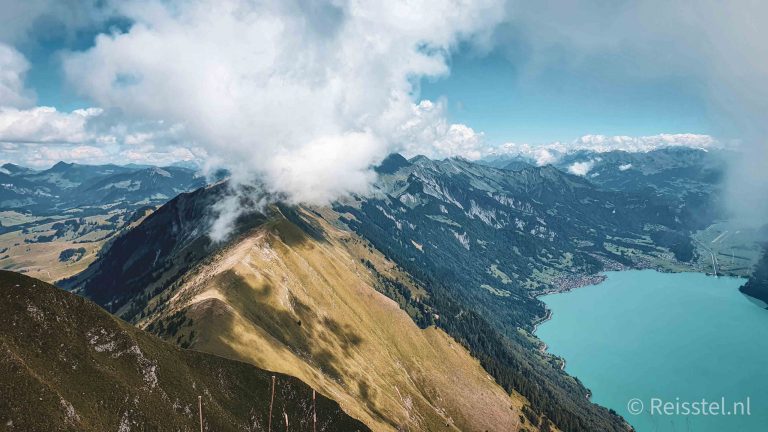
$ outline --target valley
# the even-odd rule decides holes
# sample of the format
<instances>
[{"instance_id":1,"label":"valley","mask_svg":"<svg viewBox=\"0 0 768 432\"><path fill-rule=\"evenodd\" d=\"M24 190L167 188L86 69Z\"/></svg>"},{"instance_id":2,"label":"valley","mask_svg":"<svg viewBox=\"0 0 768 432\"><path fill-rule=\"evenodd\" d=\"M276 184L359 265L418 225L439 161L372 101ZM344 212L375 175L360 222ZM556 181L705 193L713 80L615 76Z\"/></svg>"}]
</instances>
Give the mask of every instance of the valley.
<instances>
[{"instance_id":1,"label":"valley","mask_svg":"<svg viewBox=\"0 0 768 432\"><path fill-rule=\"evenodd\" d=\"M118 235L134 226L155 209L180 193L202 187L207 180L190 169L181 167L122 166L114 165L95 166L72 164L61 162L46 170L40 171L8 163L0 167L0 263L0 269L18 271L51 283L70 277L82 271L95 260L102 248Z\"/></svg>"},{"instance_id":2,"label":"valley","mask_svg":"<svg viewBox=\"0 0 768 432\"><path fill-rule=\"evenodd\" d=\"M34 218L21 213L7 212L0 218L0 222L6 223L5 227L16 227L17 229L6 228L6 232L0 235L0 268L24 273L49 282L55 282L75 275L86 269L97 257L100 251L115 237L140 223L155 208L147 206L134 211L105 209L103 214L98 214L85 217L73 217L73 212L49 217ZM29 222L8 226L7 221L16 218ZM25 227L18 230L18 225Z\"/></svg>"},{"instance_id":3,"label":"valley","mask_svg":"<svg viewBox=\"0 0 768 432\"><path fill-rule=\"evenodd\" d=\"M762 360L766 348L766 326L768 311L755 306L738 288L746 282L744 278L706 276L700 273L661 273L648 270L609 272L604 282L567 293L549 295L541 298L553 310L552 319L538 327L537 335L547 344L547 350L564 358L565 371L581 379L590 388L592 401L615 410L640 431L669 432L683 430L710 432L726 430L757 431L768 421L764 404L768 394L762 383L768 378ZM698 415L691 411L672 412L650 411L653 399L686 402L708 400L718 404L715 415ZM635 397L644 403L643 412L629 411L628 404ZM739 401L744 405L744 412L739 410ZM745 411L749 399L750 411Z\"/></svg>"}]
</instances>

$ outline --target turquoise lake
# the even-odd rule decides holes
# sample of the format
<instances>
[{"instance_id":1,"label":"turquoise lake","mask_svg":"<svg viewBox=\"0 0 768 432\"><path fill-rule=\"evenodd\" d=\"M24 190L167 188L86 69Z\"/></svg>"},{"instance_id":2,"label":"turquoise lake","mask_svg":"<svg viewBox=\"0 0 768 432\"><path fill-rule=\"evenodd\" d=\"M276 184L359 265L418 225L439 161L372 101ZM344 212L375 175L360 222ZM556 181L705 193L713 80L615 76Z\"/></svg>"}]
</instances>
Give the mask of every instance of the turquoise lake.
<instances>
[{"instance_id":1,"label":"turquoise lake","mask_svg":"<svg viewBox=\"0 0 768 432\"><path fill-rule=\"evenodd\" d=\"M552 311L552 319L540 325L536 333L548 346L548 351L566 359L566 372L579 378L592 392L592 400L619 413L640 432L709 432L768 431L768 311L738 291L745 279L723 277L717 278L696 273L672 274L644 270L606 273L608 279L600 284L540 297ZM642 413L630 414L628 404L634 397L642 401ZM703 410L702 398L706 399L707 415L693 415L694 402ZM711 401L721 402L726 400L723 408L710 405ZM668 413L660 412L668 401ZM689 402L687 416L683 402ZM640 405L635 402L631 408L639 409ZM650 405L657 406L652 415Z\"/></svg>"}]
</instances>

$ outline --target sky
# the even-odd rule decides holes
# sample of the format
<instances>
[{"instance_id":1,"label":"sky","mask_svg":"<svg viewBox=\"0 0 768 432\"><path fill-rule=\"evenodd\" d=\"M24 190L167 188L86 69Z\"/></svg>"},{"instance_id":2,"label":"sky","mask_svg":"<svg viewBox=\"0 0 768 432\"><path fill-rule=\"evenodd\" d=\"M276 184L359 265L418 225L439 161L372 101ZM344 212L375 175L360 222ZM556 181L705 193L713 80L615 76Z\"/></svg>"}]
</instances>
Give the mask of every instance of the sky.
<instances>
[{"instance_id":1,"label":"sky","mask_svg":"<svg viewBox=\"0 0 768 432\"><path fill-rule=\"evenodd\" d=\"M382 2L359 0L0 0L0 141L0 160L42 168L61 160L85 163L170 163L180 160L200 160L206 168L227 167L241 184L259 182L271 193L294 202L325 202L350 193L366 192L376 176L370 168L392 152L440 158L458 156L473 160L501 153L535 153L538 163L552 162L541 151L581 148L643 150L667 145L740 146L745 156L734 162L732 185L759 184L756 190L733 187L741 201L768 189L762 167L768 160L765 147L768 58L768 4L757 1L592 1L438 0Z\"/></svg>"},{"instance_id":2,"label":"sky","mask_svg":"<svg viewBox=\"0 0 768 432\"><path fill-rule=\"evenodd\" d=\"M567 142L587 134L646 136L662 133L692 133L711 134L716 129L708 117L706 102L683 77L668 76L639 78L626 74L623 67L601 64L585 69L560 63L547 65L535 74L527 73L525 55L511 56L506 54L501 46L490 52L478 55L468 50L460 51L452 57L450 76L425 80L422 84L421 96L432 100L447 98L450 120L470 125L475 129L483 132L491 145L509 142L546 143L554 141Z\"/></svg>"},{"instance_id":3,"label":"sky","mask_svg":"<svg viewBox=\"0 0 768 432\"><path fill-rule=\"evenodd\" d=\"M510 45L521 41L503 41L491 50L478 52L469 46L459 46L449 59L450 72L444 76L421 79L419 98L435 101L443 99L447 101L448 118L453 122L466 124L483 133L490 146L508 142L547 143L554 141L569 141L588 134L645 136L677 132L712 133L714 129L708 116L706 102L684 77L667 76L638 78L626 73L622 65L614 66L603 63L587 70L561 63L550 65L536 74L526 74L525 68L529 59L519 47L514 55L509 53ZM34 90L39 105L56 107L60 111L88 108L91 104L68 86L57 54L61 49L85 50L93 46L93 40L100 31L109 31L110 27L126 28L129 24L122 22L109 22L78 37L76 41L69 43L47 37L34 44L23 45L21 50L32 64L26 76L27 87Z\"/></svg>"}]
</instances>

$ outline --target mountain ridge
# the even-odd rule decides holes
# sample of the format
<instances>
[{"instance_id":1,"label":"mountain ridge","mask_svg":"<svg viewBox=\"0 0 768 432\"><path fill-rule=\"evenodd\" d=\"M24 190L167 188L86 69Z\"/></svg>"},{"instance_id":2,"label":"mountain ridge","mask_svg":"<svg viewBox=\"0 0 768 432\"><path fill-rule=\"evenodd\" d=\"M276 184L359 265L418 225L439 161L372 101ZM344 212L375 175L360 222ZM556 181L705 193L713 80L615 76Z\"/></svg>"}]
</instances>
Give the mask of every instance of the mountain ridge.
<instances>
[{"instance_id":1,"label":"mountain ridge","mask_svg":"<svg viewBox=\"0 0 768 432\"><path fill-rule=\"evenodd\" d=\"M125 287L143 287L118 303L110 296L96 299L146 329L176 343L293 375L323 390L375 430L397 430L400 426L422 430L456 430L482 426L486 430L516 430L524 417L529 431L552 423L533 412L521 396L506 394L465 350L439 329L419 329L398 304L377 292L388 289L416 297L421 289L353 234L336 229L307 209L272 208L268 216L250 215L242 219L253 223L232 236L228 243L209 250L203 240L192 240L187 247L164 249L158 265L157 281L150 284L126 282ZM206 257L179 273L161 263L187 257L199 246ZM145 221L148 226L168 227L166 214L190 207L173 201ZM222 184L180 198L182 202L220 193ZM97 293L101 278L92 276L82 288L83 294ZM140 228L124 237L147 238L152 230ZM203 213L181 212L191 217L183 225L204 220ZM105 266L102 274L119 279L120 270ZM151 241L144 257L156 259ZM467 401L458 396L469 391L477 395ZM133 259L121 255L111 262L129 262ZM136 249L121 245L118 238L116 251ZM124 274L134 274L129 263ZM195 325L181 325L191 318ZM110 250L103 259L110 260Z\"/></svg>"},{"instance_id":2,"label":"mountain ridge","mask_svg":"<svg viewBox=\"0 0 768 432\"><path fill-rule=\"evenodd\" d=\"M108 205L117 205L134 209L142 205L162 204L181 192L197 189L207 184L205 178L192 169L178 166L158 167L124 166L111 164L103 165L85 165L60 161L48 169L38 171L15 165L6 173L0 172L0 208L31 212L39 215L56 213L67 209ZM105 191L110 185L113 193ZM163 176L151 174L163 172Z\"/></svg>"},{"instance_id":3,"label":"mountain ridge","mask_svg":"<svg viewBox=\"0 0 768 432\"><path fill-rule=\"evenodd\" d=\"M498 330L489 327L485 319L475 312L473 307L461 306L463 300L434 284L442 283L428 277L422 279L423 274L415 272L417 285L423 285L417 291L427 290L429 298L417 295L396 280L383 281L376 284L376 289L391 298L424 329L436 324L442 329L447 331L461 345L470 351L491 374L507 392L521 391L531 402L531 411L540 412L545 407L547 417L557 425L572 430L626 430L626 425L623 420L603 409L590 404L586 399L587 391L577 382L563 373L555 360L539 352L536 340L524 332L520 333L516 332L513 340L498 336ZM149 218L132 233L128 232L124 238L135 237L135 247L127 247L125 242L122 247L114 247L105 254L101 262L103 276L121 282L106 291L115 293L100 299L100 303L127 318L136 320L149 329L151 324L160 318L162 325L158 322L151 330L181 344L203 343L201 332L195 329L195 338L190 338L192 328L179 328L177 324L180 318L174 318L174 314L180 311L168 306L178 300L176 292L183 287L193 283L195 268L206 268L215 264L212 255L222 250L220 246L215 246L211 249L188 250L183 247L177 249L178 254L177 259L172 259L163 252L157 255L154 244L160 245L166 242L170 245L177 244L180 238L185 238L182 233L192 233L190 230L176 230L175 226L181 226L182 222L174 222L178 216L196 214L182 209L191 207L179 205L173 201ZM286 219L294 226L293 231L300 233L305 242L315 245L315 250L327 247L329 227L341 228L343 232L350 233L349 228L344 227L350 223L351 214L340 208L334 210L327 208L294 208L286 206L278 206L273 214ZM534 184L525 185L520 190L528 190L534 186L541 191L555 190L559 191L563 189L559 183L556 187L538 187L535 182L551 182L550 176L557 180L561 174L548 168L544 170L537 169L522 175L531 177ZM204 299L206 307L198 306L204 310L213 311L218 310L218 314L231 314L232 309L242 316L248 316L247 310L226 301L227 307L214 306L222 301L220 295L216 294ZM262 330L254 330L253 319L238 320L237 328L248 328L252 330L234 333L251 334L263 334L266 328L273 328L266 333L273 335L266 340L282 340L279 331L277 339L271 332L276 332L272 324L264 323L256 326ZM230 295L240 296L243 288L251 285L231 276L214 278L215 285L241 287ZM463 161L452 161L441 165L463 178L462 170L468 167L472 170L483 170ZM215 198L206 199L202 197L208 194L217 194L216 190L211 188L181 196L177 200L188 201L192 198L213 203ZM562 181L575 191L592 187L587 181L571 176L566 176ZM352 254L361 258L356 265L345 266L356 270L357 275L372 272L366 257ZM147 282L139 282L119 276L124 270L145 259L146 264L138 266L132 276L146 274L137 278ZM191 208L197 208L202 212L182 224L191 227L204 227L203 204ZM411 175L400 175L391 185L407 194L408 183L397 179L411 179ZM250 236L248 228L231 237L230 244L235 244ZM379 261L388 262L392 260L402 266L402 261L385 248L386 252ZM472 325L478 333L472 336L457 330L465 325ZM245 221L251 218L263 218L251 228L257 230L265 215L243 215ZM374 242L364 249L379 256L379 246ZM125 297L126 301L110 304L113 299L120 298L121 292L129 294ZM343 252L338 248L328 256L342 256L349 252ZM428 169L422 166L416 166L411 162L409 166L418 171ZM227 348L220 345L211 349L224 353ZM226 327L217 329L224 334L231 334L231 330ZM507 181L502 178L490 179L493 184ZM476 187L490 187L491 183L475 183ZM198 312L188 308L180 316ZM288 346L304 346L295 339ZM206 277L203 286L210 286L212 279ZM240 273L254 271L247 267L240 269ZM260 292L257 288L252 287L244 292ZM287 321L283 327L299 327ZM121 250L136 252L128 255L120 254ZM537 428L540 421L540 414L535 414ZM157 269L154 275L146 270L153 267ZM196 240L200 245L207 244L208 240ZM92 283L94 288L109 285ZM374 193L386 197L386 192L380 191ZM86 285L81 292L88 293L90 289ZM176 237L166 237L167 233L174 232ZM164 247L163 251L172 252L172 247ZM223 183L220 187L220 191L225 191L227 187ZM297 284L308 288L316 284ZM483 351L491 346L495 347L495 351ZM150 235L151 232L159 232L161 237ZM338 283L333 286L346 286L350 283ZM293 322L305 322L305 319L297 318ZM288 243L286 251L295 250ZM301 287L291 292L305 292ZM163 238L167 239L155 244L154 241ZM538 314L543 317L544 312L542 307ZM333 268L337 266L320 266L320 268ZM208 341L219 339L216 337L208 337ZM415 179L420 172L412 172ZM166 262L173 263L170 268L166 266ZM206 233L198 232L201 239ZM527 315L529 321L535 313ZM166 334L169 327L175 330ZM275 314L275 316L287 316L284 314ZM291 332L290 337L295 338L295 334ZM353 276L356 281L361 276ZM235 303L243 305L243 300ZM234 341L231 337L227 335L227 339ZM498 171L498 175L507 175ZM273 217L267 214L267 220ZM317 226L326 226L322 230ZM440 305L436 310L433 305ZM409 267L408 272L415 271ZM367 241L364 235L361 240ZM305 310L301 306L298 310ZM261 267L250 265L254 268Z\"/></svg>"},{"instance_id":4,"label":"mountain ridge","mask_svg":"<svg viewBox=\"0 0 768 432\"><path fill-rule=\"evenodd\" d=\"M200 429L197 397L202 396L204 430L228 431L266 430L266 425L273 422L282 427L284 415L295 430L313 431L312 417L314 413L312 389L295 378L258 369L250 365L172 346L112 316L91 302L38 280L12 272L0 271L0 377L0 389L4 395L14 395L0 399L0 414L6 431L87 431L152 429L159 430L196 430ZM343 413L335 402L317 393L317 430L369 430L364 425ZM276 379L274 401L269 402L273 375ZM271 403L275 408L270 420Z\"/></svg>"}]
</instances>

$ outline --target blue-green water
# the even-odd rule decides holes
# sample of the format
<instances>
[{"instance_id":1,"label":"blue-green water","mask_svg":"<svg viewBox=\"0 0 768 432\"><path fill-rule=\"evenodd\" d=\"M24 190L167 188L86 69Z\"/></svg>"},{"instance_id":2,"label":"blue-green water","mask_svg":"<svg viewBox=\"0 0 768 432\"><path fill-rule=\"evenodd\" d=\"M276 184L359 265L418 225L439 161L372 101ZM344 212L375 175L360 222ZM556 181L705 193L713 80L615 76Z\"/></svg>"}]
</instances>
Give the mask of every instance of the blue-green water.
<instances>
[{"instance_id":1,"label":"blue-green water","mask_svg":"<svg viewBox=\"0 0 768 432\"><path fill-rule=\"evenodd\" d=\"M609 278L603 283L541 298L553 312L552 319L539 326L537 334L549 346L549 351L566 359L566 372L579 378L593 392L592 401L617 411L640 432L695 431L711 432L768 431L768 310L762 309L737 290L746 280L735 278L716 278L694 273L670 274L644 270L606 273ZM694 404L688 405L688 416L682 402L698 402L699 412L703 410L702 398L707 399L706 410L708 415L694 415ZM643 403L641 415L630 414L628 404L635 397ZM664 414L662 402L672 402L672 407ZM711 401L721 402L725 398L725 408L710 405ZM734 415L746 412L748 407L751 415ZM641 407L635 401L633 408Z\"/></svg>"}]
</instances>

